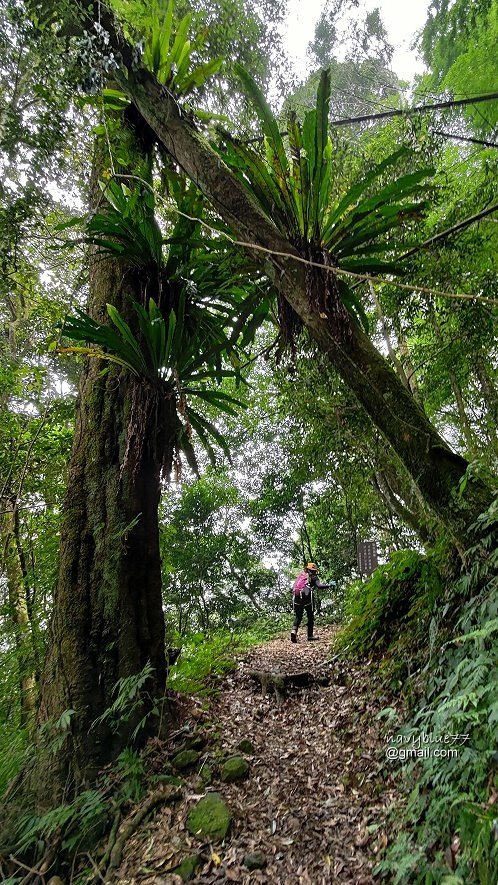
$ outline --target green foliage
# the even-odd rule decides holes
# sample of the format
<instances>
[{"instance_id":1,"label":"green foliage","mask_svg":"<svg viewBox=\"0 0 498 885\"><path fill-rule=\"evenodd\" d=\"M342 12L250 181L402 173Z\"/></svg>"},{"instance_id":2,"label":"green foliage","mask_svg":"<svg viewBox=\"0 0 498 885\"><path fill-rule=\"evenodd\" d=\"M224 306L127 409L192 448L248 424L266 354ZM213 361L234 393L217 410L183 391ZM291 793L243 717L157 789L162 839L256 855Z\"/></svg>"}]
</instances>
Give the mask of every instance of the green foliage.
<instances>
[{"instance_id":1,"label":"green foliage","mask_svg":"<svg viewBox=\"0 0 498 885\"><path fill-rule=\"evenodd\" d=\"M443 590L440 574L433 556L423 556L414 550L395 551L387 565L378 567L366 584L358 581L350 585L345 594L344 607L346 617L349 621L336 637L336 646L350 657L372 653L376 650L400 652L402 637L409 638L409 644L412 652L412 643L427 636L427 621L433 613Z\"/></svg>"},{"instance_id":2,"label":"green foliage","mask_svg":"<svg viewBox=\"0 0 498 885\"><path fill-rule=\"evenodd\" d=\"M72 709L65 709L57 719L44 721L39 730L40 744L44 752L55 756L61 751L70 735L71 720L76 711Z\"/></svg>"},{"instance_id":3,"label":"green foliage","mask_svg":"<svg viewBox=\"0 0 498 885\"><path fill-rule=\"evenodd\" d=\"M214 690L216 680L220 677L234 669L236 665L234 654L237 648L237 639L227 631L220 630L209 636L201 632L192 634L185 638L181 636L182 652L180 657L170 672L168 679L168 687L185 694L208 695Z\"/></svg>"},{"instance_id":4,"label":"green foliage","mask_svg":"<svg viewBox=\"0 0 498 885\"><path fill-rule=\"evenodd\" d=\"M177 383L176 379L181 378L184 391L212 402L221 410L233 414L233 407L241 404L224 392L204 390L202 385L198 387L187 386L188 382L196 383L214 375L218 377L235 376L235 371L206 367L206 351L199 353L184 321L186 292L181 294L177 312L171 308L167 324L163 314L158 308L153 298L149 298L148 311L135 301L131 304L136 314L143 343L136 337L118 310L111 304L107 304L107 311L114 327L96 322L82 310L77 310L76 315L67 318L62 331L66 337L99 345L99 348L83 347L60 347L59 353L76 353L116 363L124 367L137 377L153 379L160 378L174 389Z\"/></svg>"},{"instance_id":5,"label":"green foliage","mask_svg":"<svg viewBox=\"0 0 498 885\"><path fill-rule=\"evenodd\" d=\"M141 0L111 0L131 40L144 46L144 63L175 93L182 96L193 95L196 105L207 94L207 99L200 114L202 119L212 119L214 111L225 112L230 104L231 116L247 115L247 111L226 86L232 76L235 59L241 62L267 82L269 78L282 80L282 53L280 28L286 9L286 0L268 0L262 5L256 0L246 0L242 6L239 0L213 0L209 4L188 0L177 0L173 5L166 0L155 0L145 6Z\"/></svg>"},{"instance_id":6,"label":"green foliage","mask_svg":"<svg viewBox=\"0 0 498 885\"><path fill-rule=\"evenodd\" d=\"M120 679L113 687L114 701L92 724L92 729L103 723L107 723L112 731L118 733L122 724L142 713L144 708L144 697L147 693L147 684L153 676L153 669L148 662L140 672ZM133 741L147 724L150 717L161 715L158 706L153 705L142 717L136 726L130 739Z\"/></svg>"},{"instance_id":7,"label":"green foliage","mask_svg":"<svg viewBox=\"0 0 498 885\"><path fill-rule=\"evenodd\" d=\"M182 634L201 628L206 634L223 627L238 631L239 620L247 614L253 618L263 607L276 582L276 576L273 570L263 565L252 532L247 528L248 502L236 486L233 477L218 468L206 470L203 476L192 482L184 483L178 500L172 493L161 538L166 614Z\"/></svg>"},{"instance_id":8,"label":"green foliage","mask_svg":"<svg viewBox=\"0 0 498 885\"><path fill-rule=\"evenodd\" d=\"M454 881L471 885L492 885L498 879L498 844L496 840L496 809L494 803L498 784L496 770L498 706L495 698L498 679L498 638L495 630L498 611L498 499L473 527L473 531L485 530L484 542L470 548L468 554L471 569L455 585L452 596L461 602L460 615L454 631L454 637L445 643L424 671L425 692L422 704L402 731L405 737L414 739L422 733L430 736L433 743L447 741L458 752L450 758L439 758L433 754L404 763L403 775L409 795L406 807L396 812L399 835L377 868L379 874L389 875L389 881L417 885L446 882L447 868L444 853L457 837L458 846L454 856ZM448 606L439 614L439 624L447 638L445 623Z\"/></svg>"},{"instance_id":9,"label":"green foliage","mask_svg":"<svg viewBox=\"0 0 498 885\"><path fill-rule=\"evenodd\" d=\"M222 57L212 58L207 61L198 63L207 35L206 31L200 31L193 40L188 39L194 15L189 11L180 21L175 21L173 0L169 0L164 10L161 3L154 3L145 16L135 3L124 0L125 10L130 13L135 23L133 30L140 29L143 35L143 63L155 76L159 82L178 96L185 97L193 92L198 92L203 90L208 80L220 71L223 61ZM122 111L128 103L125 94L119 90L106 88L100 93L104 109Z\"/></svg>"},{"instance_id":10,"label":"green foliage","mask_svg":"<svg viewBox=\"0 0 498 885\"><path fill-rule=\"evenodd\" d=\"M201 632L175 637L173 641L182 646L182 652L178 660L170 672L168 679L168 687L186 694L206 695L216 689L216 681L225 674L232 671L236 666L236 656L242 649L269 641L279 635L288 627L289 615L281 616L262 615L255 618L249 614L246 619L240 618L232 631L219 629L209 635Z\"/></svg>"},{"instance_id":11,"label":"green foliage","mask_svg":"<svg viewBox=\"0 0 498 885\"><path fill-rule=\"evenodd\" d=\"M119 797L122 801L128 801L137 802L142 798L144 791L145 769L144 762L140 754L135 750L127 746L117 758L113 773L117 776L120 784Z\"/></svg>"},{"instance_id":12,"label":"green foliage","mask_svg":"<svg viewBox=\"0 0 498 885\"><path fill-rule=\"evenodd\" d=\"M290 155L289 159L279 125L263 94L250 74L239 66L238 71L245 90L250 96L262 123L265 139L266 159L247 144L227 139L224 158L275 224L298 248L311 247L323 251L331 257L332 265L340 270L365 273L401 273L402 266L392 259L392 233L409 219L419 217L428 206L422 198L433 170L427 168L411 172L382 185L382 177L393 174L398 162L409 154L407 147L400 149L377 165L372 171L337 199L332 201L334 174L332 142L328 134L330 90L330 75L328 69L323 71L318 84L316 108L306 113L302 127L294 113L289 116L287 131ZM340 296L346 306L364 325L368 325L363 307L353 290L341 279L339 283ZM307 257L318 259L321 251Z\"/></svg>"},{"instance_id":13,"label":"green foliage","mask_svg":"<svg viewBox=\"0 0 498 885\"><path fill-rule=\"evenodd\" d=\"M190 436L193 429L213 464L217 460L212 441L230 458L227 443L214 422L207 417L205 405L214 408L214 417L221 412L234 416L242 401L211 384L230 377L241 383L242 350L250 345L258 328L268 315L269 301L260 288L245 277L246 264L216 238L209 239L202 230L203 201L197 191L171 175L170 185L180 212L165 244L154 217L154 195L145 190L146 201L142 202L142 187L132 193L126 185L109 182L103 188L110 205L107 213L94 215L87 225L85 238L102 251L142 268L152 288L159 287L157 301L151 296L144 296L145 306L132 300L132 314L129 323L113 304L106 304L111 324L100 323L81 310L66 318L63 330L64 336L98 346L81 345L58 348L58 352L93 357L122 366L138 378L150 379L166 395L175 394L179 411L186 421L179 439L179 448L184 451L193 470L198 470ZM190 402L193 397L201 406L193 410Z\"/></svg>"},{"instance_id":14,"label":"green foliage","mask_svg":"<svg viewBox=\"0 0 498 885\"><path fill-rule=\"evenodd\" d=\"M9 784L22 768L27 758L27 751L29 744L29 733L24 729L19 728L17 722L10 720L6 717L2 716L0 731L0 796L3 796Z\"/></svg>"},{"instance_id":15,"label":"green foliage","mask_svg":"<svg viewBox=\"0 0 498 885\"><path fill-rule=\"evenodd\" d=\"M430 74L422 83L429 90L450 90L453 94L467 96L495 92L498 64L494 50L498 32L498 9L495 0L456 0L452 3L442 0L437 0L432 5L420 39L420 45ZM498 117L498 101L486 103L486 112L471 106L465 110L466 117L470 118L475 128L484 132L492 132Z\"/></svg>"},{"instance_id":16,"label":"green foliage","mask_svg":"<svg viewBox=\"0 0 498 885\"><path fill-rule=\"evenodd\" d=\"M254 619L253 617L247 616L246 621L242 618L238 619L236 630L241 647L263 644L270 641L288 630L289 622L289 614L279 614L261 615Z\"/></svg>"},{"instance_id":17,"label":"green foliage","mask_svg":"<svg viewBox=\"0 0 498 885\"><path fill-rule=\"evenodd\" d=\"M132 190L123 182L120 184L114 180L99 182L110 208L104 213L95 213L86 224L86 240L98 247L98 252L124 258L139 267L160 266L162 259L163 240L161 232L151 211L155 203L153 194L147 187L137 187ZM67 223L59 226L59 228L68 227Z\"/></svg>"},{"instance_id":18,"label":"green foliage","mask_svg":"<svg viewBox=\"0 0 498 885\"><path fill-rule=\"evenodd\" d=\"M20 836L18 850L23 853L37 846L40 842L48 844L58 835L62 834L61 849L67 851L72 851L85 839L92 839L92 834L100 830L108 815L106 796L99 790L92 789L81 792L73 803L59 806L40 816L25 815L19 822L19 830Z\"/></svg>"},{"instance_id":19,"label":"green foliage","mask_svg":"<svg viewBox=\"0 0 498 885\"><path fill-rule=\"evenodd\" d=\"M186 95L195 88L203 87L208 79L219 71L223 58L214 58L202 64L193 66L195 56L202 47L206 34L199 33L193 43L187 38L193 18L191 12L185 15L177 27L173 27L173 1L169 0L165 13L161 14L157 5L150 18L150 30L145 39L144 63L155 75L160 83L171 89L178 95Z\"/></svg>"}]
</instances>

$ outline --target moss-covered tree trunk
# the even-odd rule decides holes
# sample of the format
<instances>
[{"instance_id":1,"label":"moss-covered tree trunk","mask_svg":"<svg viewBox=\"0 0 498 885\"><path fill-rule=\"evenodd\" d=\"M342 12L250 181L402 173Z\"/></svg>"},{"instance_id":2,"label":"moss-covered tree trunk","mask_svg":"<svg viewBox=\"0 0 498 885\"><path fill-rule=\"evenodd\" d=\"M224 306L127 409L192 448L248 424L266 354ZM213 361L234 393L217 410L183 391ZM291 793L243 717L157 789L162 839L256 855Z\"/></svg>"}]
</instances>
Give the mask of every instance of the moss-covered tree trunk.
<instances>
[{"instance_id":1,"label":"moss-covered tree trunk","mask_svg":"<svg viewBox=\"0 0 498 885\"><path fill-rule=\"evenodd\" d=\"M59 753L41 755L37 777L45 796L57 801L63 791L91 781L99 769L119 753L139 721L151 710L151 700L164 694L166 675L158 518L161 470L170 471L178 422L174 395L165 396L160 380L145 380L94 359L85 364L79 390L74 443L68 471L68 481L61 531L59 568L47 658L43 675L38 719L50 741L54 729L46 725L58 722L65 711L75 711L63 718L66 738ZM103 253L90 255L89 312L99 323L108 320L106 303L110 302L132 323L131 299L145 304L150 295L157 297L157 267L154 274ZM107 720L96 722L114 701L117 680L138 674L149 663L154 671L144 688L142 703L113 730ZM93 193L95 202L100 192L94 182ZM157 727L157 719L148 723Z\"/></svg>"}]
</instances>

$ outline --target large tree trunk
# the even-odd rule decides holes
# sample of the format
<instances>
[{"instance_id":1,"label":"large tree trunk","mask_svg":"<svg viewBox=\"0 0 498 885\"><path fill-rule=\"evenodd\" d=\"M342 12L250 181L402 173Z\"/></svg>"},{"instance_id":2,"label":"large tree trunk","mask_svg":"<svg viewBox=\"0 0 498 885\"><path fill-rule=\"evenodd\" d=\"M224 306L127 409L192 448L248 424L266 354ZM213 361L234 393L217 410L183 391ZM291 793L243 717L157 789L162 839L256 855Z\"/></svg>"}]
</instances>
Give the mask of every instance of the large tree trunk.
<instances>
[{"instance_id":1,"label":"large tree trunk","mask_svg":"<svg viewBox=\"0 0 498 885\"><path fill-rule=\"evenodd\" d=\"M97 771L123 748L138 720L148 712L146 704L137 708L127 721L125 715L114 734L108 722L93 724L116 698L113 689L119 679L138 674L148 662L155 670L147 685L151 698L163 694L165 685L164 618L162 608L158 518L160 464L155 456L155 446L146 442L136 471L124 465L134 395L142 399L143 391L137 389L139 382L126 380L113 371L103 378L96 364L87 367L81 385L75 442L68 475L68 485L62 525L59 576L55 594L48 653L41 689L40 722L56 722L65 710L73 710L67 743L54 760L56 770L50 774L56 794L68 777L77 785L93 778ZM157 433L156 415L145 407L142 432L152 441Z\"/></svg>"},{"instance_id":2,"label":"large tree trunk","mask_svg":"<svg viewBox=\"0 0 498 885\"><path fill-rule=\"evenodd\" d=\"M122 89L126 92L167 151L207 197L244 244L252 244L251 255L258 258L286 300L299 315L312 336L394 450L419 488L423 498L450 532L461 552L469 543L467 528L492 501L491 491L481 481L470 479L463 497L458 495L458 486L469 462L453 451L432 425L409 391L356 323L351 322L348 335L338 336L333 316L326 315L310 302L304 264L298 261L301 256L264 214L183 112L170 92L159 85L149 71L134 69L130 56L131 50L112 30L111 22L106 22L112 42L120 51L128 73L117 75ZM316 273L317 285L324 285L324 276Z\"/></svg>"},{"instance_id":3,"label":"large tree trunk","mask_svg":"<svg viewBox=\"0 0 498 885\"><path fill-rule=\"evenodd\" d=\"M66 741L57 755L46 753L47 772L41 760L36 777L45 797L57 800L63 791L91 781L102 766L117 756L142 718L150 712L153 700L164 693L166 672L158 517L161 470L170 471L178 422L174 395L166 396L160 381L137 378L127 372L93 360L86 363L80 384L74 443L69 469L61 532L60 560L48 654L42 679L39 724L60 722L61 715L70 709L69 728L64 717ZM94 253L90 260L90 315L101 323L107 316L106 302L111 302L132 323L134 314L130 306L131 299L143 303L155 291L146 270L127 265L125 261ZM121 715L118 729L102 716L116 698L117 680L138 675L148 663L154 669L134 709ZM158 724L149 717L141 737ZM93 186L93 198L100 192Z\"/></svg>"}]
</instances>

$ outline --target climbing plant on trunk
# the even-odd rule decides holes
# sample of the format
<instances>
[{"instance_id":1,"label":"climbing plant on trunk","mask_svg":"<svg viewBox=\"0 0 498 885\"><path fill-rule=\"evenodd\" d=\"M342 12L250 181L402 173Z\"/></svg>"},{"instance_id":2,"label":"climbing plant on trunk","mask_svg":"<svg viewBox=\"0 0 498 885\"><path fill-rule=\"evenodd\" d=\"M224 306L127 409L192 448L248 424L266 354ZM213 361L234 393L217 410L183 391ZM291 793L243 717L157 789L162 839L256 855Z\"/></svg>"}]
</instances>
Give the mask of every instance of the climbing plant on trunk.
<instances>
[{"instance_id":1,"label":"climbing plant on trunk","mask_svg":"<svg viewBox=\"0 0 498 885\"><path fill-rule=\"evenodd\" d=\"M139 673L148 662L153 670L147 685L149 699L163 693L165 680L164 625L161 601L161 581L157 520L160 473L178 428L174 399L159 400L152 385L116 368L104 372L102 362L86 361L81 377L74 443L68 470L68 485L63 511L59 568L47 656L42 679L38 717L40 724L58 722L67 710L71 723L65 729L66 742L43 777L43 765L38 765L37 780L58 799L64 782L72 789L91 777L122 748L140 718L148 712L146 700L140 710L114 734L106 723L93 724L113 700L113 689L119 679ZM122 257L101 256L95 248L89 258L89 313L97 319L105 315L107 302L127 315L130 299L142 303L153 285L151 274ZM102 195L98 183L105 162L101 143L95 153L91 195L92 211L100 204ZM134 172L144 177L148 163L137 135L130 132L127 148L135 154Z\"/></svg>"},{"instance_id":2,"label":"climbing plant on trunk","mask_svg":"<svg viewBox=\"0 0 498 885\"><path fill-rule=\"evenodd\" d=\"M472 479L467 483L464 497L458 494L459 483L468 465L465 459L452 451L357 322L348 318L347 333L338 338L335 318L320 308L327 291L329 268L314 273L315 300L311 303L309 295L308 271L302 262L303 256L260 207L244 185L222 161L218 153L210 147L193 120L183 113L174 96L162 88L146 69L134 67L131 48L120 36L110 16L104 23L114 52L120 52L120 69L116 75L124 92L130 97L165 149L209 199L248 250L259 260L277 290L298 316L389 443L414 480L423 498L447 528L461 552L468 542L467 528L489 504L492 496L490 489L478 479Z\"/></svg>"},{"instance_id":3,"label":"climbing plant on trunk","mask_svg":"<svg viewBox=\"0 0 498 885\"><path fill-rule=\"evenodd\" d=\"M202 224L187 217L199 214L197 189L171 180L179 202L178 220L163 236L155 219L152 186L152 139L132 107L124 110L125 127L118 132L120 156L126 156L128 165L118 177L101 176L107 169L107 140L98 141L93 170L91 216L82 238L90 244L88 312L79 311L67 319L62 334L79 342L59 349L86 356L80 384L74 446L71 457L61 533L60 563L47 657L41 687L38 721L48 735L47 723L63 723L66 742L55 760L47 754L50 769L44 776L43 760L37 768L37 780L45 793L49 779L56 799L64 785L79 787L116 756L143 722L142 736L157 726L155 701L164 693L166 672L159 541L158 510L162 479L167 481L183 450L195 470L193 438L196 434L213 460L216 446L227 449L223 436L192 399L232 414L238 400L208 382L239 375L238 343L247 320L269 308L263 291L245 283L237 256L202 234ZM120 721L118 731L103 713L114 701L118 682L143 672L148 674L132 714ZM233 361L229 369L224 362L224 354Z\"/></svg>"}]
</instances>

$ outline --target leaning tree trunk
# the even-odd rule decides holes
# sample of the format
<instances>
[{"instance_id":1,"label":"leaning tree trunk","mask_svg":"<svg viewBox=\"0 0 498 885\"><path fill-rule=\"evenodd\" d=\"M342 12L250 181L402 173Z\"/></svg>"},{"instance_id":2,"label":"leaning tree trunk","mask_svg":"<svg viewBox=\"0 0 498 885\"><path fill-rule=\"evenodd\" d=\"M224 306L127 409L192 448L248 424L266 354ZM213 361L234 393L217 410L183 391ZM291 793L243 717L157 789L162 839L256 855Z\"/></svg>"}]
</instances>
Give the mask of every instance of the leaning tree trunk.
<instances>
[{"instance_id":1,"label":"leaning tree trunk","mask_svg":"<svg viewBox=\"0 0 498 885\"><path fill-rule=\"evenodd\" d=\"M424 500L447 528L461 553L469 543L468 527L492 501L492 491L479 480L470 478L463 497L458 494L459 483L468 465L464 458L453 452L428 419L409 391L356 323L350 322L348 332L338 337L335 317L319 309L320 297L310 299L305 267L298 252L275 227L203 137L169 91L160 86L152 75L144 69L137 70L132 61L131 48L115 33L111 20L104 23L109 32L112 45L120 52L126 75L121 70L116 76L124 92L128 95L167 151L207 197L244 244L248 245L253 257L258 258L282 295L300 317L312 336L393 449L417 485ZM316 286L325 287L325 272L315 274Z\"/></svg>"},{"instance_id":2,"label":"leaning tree trunk","mask_svg":"<svg viewBox=\"0 0 498 885\"><path fill-rule=\"evenodd\" d=\"M158 381L139 379L124 371L93 360L86 363L80 383L75 433L62 520L59 570L47 657L42 680L39 719L49 737L54 733L46 723L65 725L66 742L57 754L46 753L38 764L36 776L44 796L57 800L63 790L91 781L102 766L116 757L141 719L150 712L152 700L164 693L166 674L158 517L161 469L170 470L178 421L174 396L165 397ZM146 272L117 259L94 253L90 258L90 315L101 323L107 317L106 302L110 302L132 322L130 299L144 303L154 291ZM102 716L116 698L115 686L119 679L138 675L148 663L154 669L133 712L122 716L118 729Z\"/></svg>"}]
</instances>

